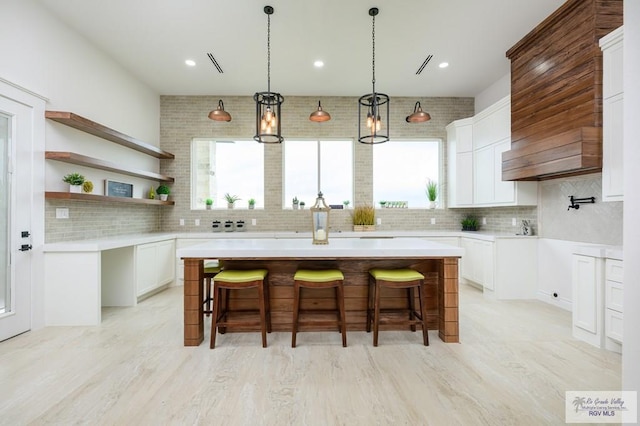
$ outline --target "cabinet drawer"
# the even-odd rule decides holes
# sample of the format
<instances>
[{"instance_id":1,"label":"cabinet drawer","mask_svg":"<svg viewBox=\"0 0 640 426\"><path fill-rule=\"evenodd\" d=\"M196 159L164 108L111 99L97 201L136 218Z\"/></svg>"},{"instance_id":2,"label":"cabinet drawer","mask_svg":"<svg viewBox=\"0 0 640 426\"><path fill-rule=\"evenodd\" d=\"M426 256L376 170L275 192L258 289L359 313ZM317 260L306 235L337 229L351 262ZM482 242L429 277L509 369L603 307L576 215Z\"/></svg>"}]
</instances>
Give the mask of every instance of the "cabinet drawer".
<instances>
[{"instance_id":1,"label":"cabinet drawer","mask_svg":"<svg viewBox=\"0 0 640 426\"><path fill-rule=\"evenodd\" d=\"M623 288L622 284L614 281L607 280L605 283L605 307L621 313L623 312Z\"/></svg>"},{"instance_id":2,"label":"cabinet drawer","mask_svg":"<svg viewBox=\"0 0 640 426\"><path fill-rule=\"evenodd\" d=\"M605 313L605 332L606 336L622 344L623 338L623 314L606 308Z\"/></svg>"},{"instance_id":3,"label":"cabinet drawer","mask_svg":"<svg viewBox=\"0 0 640 426\"><path fill-rule=\"evenodd\" d=\"M605 271L606 280L616 281L622 284L623 280L623 262L619 260L607 259L606 262L606 273Z\"/></svg>"}]
</instances>

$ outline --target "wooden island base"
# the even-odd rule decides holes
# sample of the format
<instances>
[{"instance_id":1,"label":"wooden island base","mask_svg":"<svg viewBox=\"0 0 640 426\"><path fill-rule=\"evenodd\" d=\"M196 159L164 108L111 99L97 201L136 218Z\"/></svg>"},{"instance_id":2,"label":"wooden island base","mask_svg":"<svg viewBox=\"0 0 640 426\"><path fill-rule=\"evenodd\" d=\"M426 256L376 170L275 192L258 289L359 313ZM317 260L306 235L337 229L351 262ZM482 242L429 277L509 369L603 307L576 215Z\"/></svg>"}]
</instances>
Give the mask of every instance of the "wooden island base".
<instances>
[{"instance_id":1,"label":"wooden island base","mask_svg":"<svg viewBox=\"0 0 640 426\"><path fill-rule=\"evenodd\" d=\"M438 330L440 339L448 343L459 342L458 309L458 257L451 257L422 259L378 258L311 259L307 258L291 259L233 259L218 257L228 269L247 269L264 268L269 271L270 298L272 325L273 331L292 331L293 291L293 276L298 268L316 269L333 268L341 270L345 276L344 285L347 331L364 331L366 327L366 314L368 303L368 270L372 268L412 268L424 274L427 287L427 321L429 330ZM184 346L198 346L204 340L203 301L203 258L184 258ZM336 309L333 289L328 289L302 295L301 309ZM240 292L231 291L229 295L229 309L239 311L257 308L257 293L245 290ZM409 306L404 291L386 289L381 294L383 307L398 308ZM227 331L246 331L241 326L231 327ZM386 324L381 330L400 329Z\"/></svg>"}]
</instances>

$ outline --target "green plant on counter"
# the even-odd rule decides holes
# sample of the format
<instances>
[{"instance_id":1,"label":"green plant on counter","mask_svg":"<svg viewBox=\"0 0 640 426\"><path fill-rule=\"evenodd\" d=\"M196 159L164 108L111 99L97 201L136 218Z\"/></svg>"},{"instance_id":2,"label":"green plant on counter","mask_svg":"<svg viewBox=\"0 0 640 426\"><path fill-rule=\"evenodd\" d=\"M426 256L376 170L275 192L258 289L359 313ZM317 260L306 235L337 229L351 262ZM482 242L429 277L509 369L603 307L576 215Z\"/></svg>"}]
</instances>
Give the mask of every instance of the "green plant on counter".
<instances>
[{"instance_id":1,"label":"green plant on counter","mask_svg":"<svg viewBox=\"0 0 640 426\"><path fill-rule=\"evenodd\" d=\"M438 190L437 182L430 180L429 180L426 187L426 191L428 200L432 202L435 202L437 198Z\"/></svg>"},{"instance_id":2,"label":"green plant on counter","mask_svg":"<svg viewBox=\"0 0 640 426\"><path fill-rule=\"evenodd\" d=\"M348 208L348 207L350 203L350 201L349 200L345 200L344 202L343 200L343 204L345 209Z\"/></svg>"},{"instance_id":3,"label":"green plant on counter","mask_svg":"<svg viewBox=\"0 0 640 426\"><path fill-rule=\"evenodd\" d=\"M224 196L224 197L227 202L227 203L232 204L241 199L236 195L230 195L230 193L226 193Z\"/></svg>"},{"instance_id":4,"label":"green plant on counter","mask_svg":"<svg viewBox=\"0 0 640 426\"><path fill-rule=\"evenodd\" d=\"M368 205L354 207L352 214L352 219L353 225L375 225L375 207Z\"/></svg>"},{"instance_id":5,"label":"green plant on counter","mask_svg":"<svg viewBox=\"0 0 640 426\"><path fill-rule=\"evenodd\" d=\"M463 232L464 231L476 231L478 228L478 223L477 219L471 216L466 216L461 222Z\"/></svg>"},{"instance_id":6,"label":"green plant on counter","mask_svg":"<svg viewBox=\"0 0 640 426\"><path fill-rule=\"evenodd\" d=\"M248 204L251 206L255 205L256 201L254 198L250 198L248 201Z\"/></svg>"},{"instance_id":7,"label":"green plant on counter","mask_svg":"<svg viewBox=\"0 0 640 426\"><path fill-rule=\"evenodd\" d=\"M83 184L85 181L85 177L82 175L78 173L72 173L65 175L62 180L70 185L78 186Z\"/></svg>"},{"instance_id":8,"label":"green plant on counter","mask_svg":"<svg viewBox=\"0 0 640 426\"><path fill-rule=\"evenodd\" d=\"M162 194L169 195L171 191L170 192L170 188L166 185L163 184L157 187L156 191L157 194Z\"/></svg>"},{"instance_id":9,"label":"green plant on counter","mask_svg":"<svg viewBox=\"0 0 640 426\"><path fill-rule=\"evenodd\" d=\"M205 201L205 203L208 207L209 206L213 205L213 199L209 198L208 197Z\"/></svg>"}]
</instances>

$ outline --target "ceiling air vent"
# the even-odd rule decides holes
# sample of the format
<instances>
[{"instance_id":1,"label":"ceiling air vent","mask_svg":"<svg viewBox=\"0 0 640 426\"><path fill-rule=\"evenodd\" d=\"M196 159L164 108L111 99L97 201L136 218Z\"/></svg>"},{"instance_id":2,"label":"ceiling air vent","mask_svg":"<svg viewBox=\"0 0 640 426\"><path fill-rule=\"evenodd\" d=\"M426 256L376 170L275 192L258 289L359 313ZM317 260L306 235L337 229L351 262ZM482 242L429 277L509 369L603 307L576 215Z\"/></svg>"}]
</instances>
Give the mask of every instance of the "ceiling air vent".
<instances>
[{"instance_id":1,"label":"ceiling air vent","mask_svg":"<svg viewBox=\"0 0 640 426\"><path fill-rule=\"evenodd\" d=\"M223 73L223 71L219 64L215 58L212 53L207 53L207 55L219 73Z\"/></svg>"},{"instance_id":2,"label":"ceiling air vent","mask_svg":"<svg viewBox=\"0 0 640 426\"><path fill-rule=\"evenodd\" d=\"M428 55L416 72L416 75L420 75L426 66L430 61L433 57L433 55Z\"/></svg>"}]
</instances>

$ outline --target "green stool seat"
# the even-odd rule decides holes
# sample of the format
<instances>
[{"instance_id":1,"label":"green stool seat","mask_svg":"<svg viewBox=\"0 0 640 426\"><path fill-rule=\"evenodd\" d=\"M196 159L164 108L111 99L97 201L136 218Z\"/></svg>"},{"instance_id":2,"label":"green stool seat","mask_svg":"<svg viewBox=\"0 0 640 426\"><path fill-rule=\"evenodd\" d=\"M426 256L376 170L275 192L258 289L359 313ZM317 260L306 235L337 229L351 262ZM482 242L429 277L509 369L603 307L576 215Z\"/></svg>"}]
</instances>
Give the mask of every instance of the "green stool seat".
<instances>
[{"instance_id":1,"label":"green stool seat","mask_svg":"<svg viewBox=\"0 0 640 426\"><path fill-rule=\"evenodd\" d=\"M390 269L374 268L369 271L369 299L366 328L367 332L371 332L371 326L373 322L373 345L378 347L378 340L379 324L384 323L391 323L410 326L411 331L416 331L416 325L421 325L424 346L429 346L428 337L426 302L427 295L424 280L424 275L410 268ZM391 289L406 289L408 298L408 309L381 309L381 290L384 287ZM418 289L419 310L415 305L415 293ZM408 313L408 318L402 316L398 317L397 314Z\"/></svg>"},{"instance_id":2,"label":"green stool seat","mask_svg":"<svg viewBox=\"0 0 640 426\"><path fill-rule=\"evenodd\" d=\"M324 270L303 270L297 270L294 276L294 280L299 280L309 282L327 282L339 280L343 280L345 275L339 270L332 269Z\"/></svg>"},{"instance_id":3,"label":"green stool seat","mask_svg":"<svg viewBox=\"0 0 640 426\"><path fill-rule=\"evenodd\" d=\"M324 330L328 327L333 327L337 325L342 335L342 343L343 347L347 347L346 336L346 319L344 303L344 290L343 286L344 276L340 270L336 269L313 270L305 269L298 269L294 276L294 301L292 325L292 347L296 348L296 338L298 330L300 313L300 299L301 287L313 289L335 288L338 319L308 321L303 324ZM325 309L319 313L325 316L328 310ZM310 313L308 310L303 313Z\"/></svg>"},{"instance_id":4,"label":"green stool seat","mask_svg":"<svg viewBox=\"0 0 640 426\"><path fill-rule=\"evenodd\" d=\"M212 319L210 348L214 350L217 332L219 330L221 334L225 334L227 325L232 325L242 327L260 327L262 338L262 346L267 348L267 340L266 333L271 331L271 325L269 295L269 285L267 281L268 270L264 269L242 270L236 270L224 269L215 276L214 287L213 315ZM237 290L252 289L256 288L258 292L258 302L259 320L257 321L251 319L250 317L244 316L232 322L229 320L228 295L228 290Z\"/></svg>"},{"instance_id":5,"label":"green stool seat","mask_svg":"<svg viewBox=\"0 0 640 426\"><path fill-rule=\"evenodd\" d=\"M222 271L222 266L219 261L215 260L212 261L205 261L204 264L204 273L207 274L216 274Z\"/></svg>"}]
</instances>

